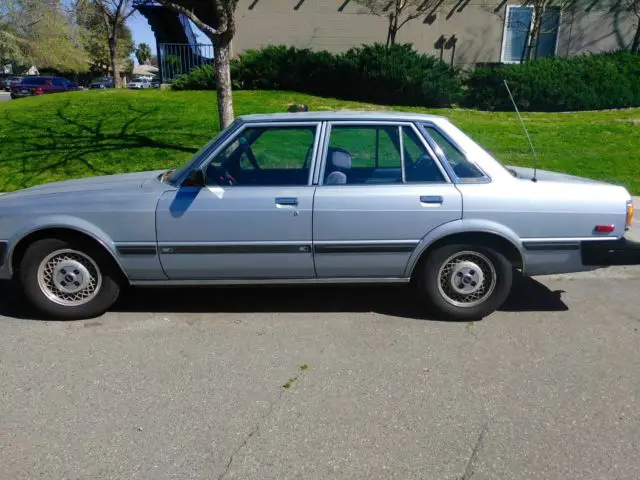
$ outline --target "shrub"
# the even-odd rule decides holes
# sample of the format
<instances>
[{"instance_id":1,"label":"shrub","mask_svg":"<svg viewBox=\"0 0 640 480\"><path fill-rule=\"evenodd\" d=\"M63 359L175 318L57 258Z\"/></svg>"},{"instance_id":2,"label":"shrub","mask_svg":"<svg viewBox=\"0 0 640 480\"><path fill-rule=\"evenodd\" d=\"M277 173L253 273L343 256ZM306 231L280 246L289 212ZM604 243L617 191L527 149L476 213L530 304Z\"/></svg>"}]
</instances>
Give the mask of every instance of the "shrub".
<instances>
[{"instance_id":1,"label":"shrub","mask_svg":"<svg viewBox=\"0 0 640 480\"><path fill-rule=\"evenodd\" d=\"M172 84L172 89L179 90L214 90L216 87L214 70L212 66L207 64L208 65L203 65L193 68L188 74L180 75Z\"/></svg>"},{"instance_id":2,"label":"shrub","mask_svg":"<svg viewBox=\"0 0 640 480\"><path fill-rule=\"evenodd\" d=\"M430 107L442 107L449 106L458 99L461 93L461 84L456 70L436 58L419 53L407 44L387 47L379 43L351 49L341 54L282 46L268 46L258 50L248 50L232 61L231 74L235 89L288 90L349 100L374 102L381 104L410 105ZM174 84L174 88L181 89L210 88L214 88L214 83L210 84L199 80L203 73L196 69L191 74L181 78Z\"/></svg>"},{"instance_id":3,"label":"shrub","mask_svg":"<svg viewBox=\"0 0 640 480\"><path fill-rule=\"evenodd\" d=\"M627 52L608 52L610 53L589 54L568 58L548 57L517 65L507 65L495 68L479 68L473 71L465 82L467 89L463 102L464 106L489 110L512 110L513 107L503 82L506 78L519 109L529 111L562 111L591 110L640 106L640 55Z\"/></svg>"},{"instance_id":4,"label":"shrub","mask_svg":"<svg viewBox=\"0 0 640 480\"><path fill-rule=\"evenodd\" d=\"M338 57L336 81L337 96L350 99L384 104L415 105L430 107L446 107L458 100L461 87L457 70L434 57L422 54L414 50L409 44L386 46L379 44L374 44L351 49Z\"/></svg>"}]
</instances>

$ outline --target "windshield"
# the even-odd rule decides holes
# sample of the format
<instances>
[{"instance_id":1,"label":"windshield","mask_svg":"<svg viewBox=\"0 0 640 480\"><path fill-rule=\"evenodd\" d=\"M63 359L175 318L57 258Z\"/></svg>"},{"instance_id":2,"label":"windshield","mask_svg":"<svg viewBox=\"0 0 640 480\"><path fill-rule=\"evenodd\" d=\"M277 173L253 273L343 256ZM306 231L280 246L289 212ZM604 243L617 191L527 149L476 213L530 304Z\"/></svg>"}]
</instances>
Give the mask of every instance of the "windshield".
<instances>
[{"instance_id":1,"label":"windshield","mask_svg":"<svg viewBox=\"0 0 640 480\"><path fill-rule=\"evenodd\" d=\"M192 166L195 163L204 155L220 140L235 129L241 123L237 120L226 129L220 132L212 139L203 146L192 156L190 160L177 169L169 169L162 177L162 181L168 182L173 184L174 180L182 177Z\"/></svg>"}]
</instances>

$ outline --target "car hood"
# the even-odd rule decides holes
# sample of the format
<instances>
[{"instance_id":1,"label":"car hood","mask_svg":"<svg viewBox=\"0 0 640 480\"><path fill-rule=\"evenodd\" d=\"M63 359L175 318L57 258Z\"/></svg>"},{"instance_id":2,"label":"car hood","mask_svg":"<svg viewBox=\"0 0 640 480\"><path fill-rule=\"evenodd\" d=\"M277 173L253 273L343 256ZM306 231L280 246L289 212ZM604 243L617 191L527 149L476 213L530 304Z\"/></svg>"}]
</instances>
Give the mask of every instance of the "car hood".
<instances>
[{"instance_id":1,"label":"car hood","mask_svg":"<svg viewBox=\"0 0 640 480\"><path fill-rule=\"evenodd\" d=\"M87 192L110 191L116 190L123 191L130 191L133 189L141 189L145 183L154 179L164 171L162 169L157 171L151 171L93 177L49 183L28 188L5 194L0 199L14 199L26 197L60 194L79 192Z\"/></svg>"},{"instance_id":2,"label":"car hood","mask_svg":"<svg viewBox=\"0 0 640 480\"><path fill-rule=\"evenodd\" d=\"M536 178L541 181L546 181L568 183L585 183L605 185L611 185L610 183L562 173L545 170L537 169L536 174ZM529 180L533 177L535 169L531 168L512 166L507 166L505 167L516 172L517 178Z\"/></svg>"}]
</instances>

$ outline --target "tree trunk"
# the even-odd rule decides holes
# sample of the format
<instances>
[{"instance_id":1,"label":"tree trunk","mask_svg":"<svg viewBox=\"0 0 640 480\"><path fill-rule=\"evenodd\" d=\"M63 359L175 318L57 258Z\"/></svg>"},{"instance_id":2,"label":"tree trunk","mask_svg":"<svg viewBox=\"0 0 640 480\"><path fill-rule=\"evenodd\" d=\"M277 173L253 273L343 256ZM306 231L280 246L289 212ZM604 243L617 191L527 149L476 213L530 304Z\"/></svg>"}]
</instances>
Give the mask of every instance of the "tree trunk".
<instances>
[{"instance_id":1,"label":"tree trunk","mask_svg":"<svg viewBox=\"0 0 640 480\"><path fill-rule=\"evenodd\" d=\"M230 66L230 39L226 39L225 35L221 35L214 41L214 64L216 81L217 99L219 114L220 128L223 129L229 126L234 120L234 115Z\"/></svg>"},{"instance_id":2,"label":"tree trunk","mask_svg":"<svg viewBox=\"0 0 640 480\"><path fill-rule=\"evenodd\" d=\"M636 31L634 37L631 47L631 52L638 53L640 53L640 18L636 27Z\"/></svg>"},{"instance_id":3,"label":"tree trunk","mask_svg":"<svg viewBox=\"0 0 640 480\"><path fill-rule=\"evenodd\" d=\"M109 40L109 48L110 62L113 79L115 88L121 88L121 81L118 63L117 54L117 37L111 37Z\"/></svg>"},{"instance_id":4,"label":"tree trunk","mask_svg":"<svg viewBox=\"0 0 640 480\"><path fill-rule=\"evenodd\" d=\"M388 35L388 39L387 46L391 45L395 45L396 41L396 36L399 29L398 26L398 14L396 11L396 13L390 20L390 25Z\"/></svg>"}]
</instances>

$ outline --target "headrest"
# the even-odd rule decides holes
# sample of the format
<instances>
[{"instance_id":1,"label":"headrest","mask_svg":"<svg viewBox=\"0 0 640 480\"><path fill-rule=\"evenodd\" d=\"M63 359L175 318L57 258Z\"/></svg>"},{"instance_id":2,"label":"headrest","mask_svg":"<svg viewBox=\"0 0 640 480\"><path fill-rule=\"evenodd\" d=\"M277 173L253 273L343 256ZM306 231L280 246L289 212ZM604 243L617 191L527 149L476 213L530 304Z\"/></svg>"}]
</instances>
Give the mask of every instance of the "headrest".
<instances>
[{"instance_id":1,"label":"headrest","mask_svg":"<svg viewBox=\"0 0 640 480\"><path fill-rule=\"evenodd\" d=\"M331 162L334 167L342 169L350 169L352 165L352 158L349 152L343 149L333 148L331 150Z\"/></svg>"}]
</instances>

